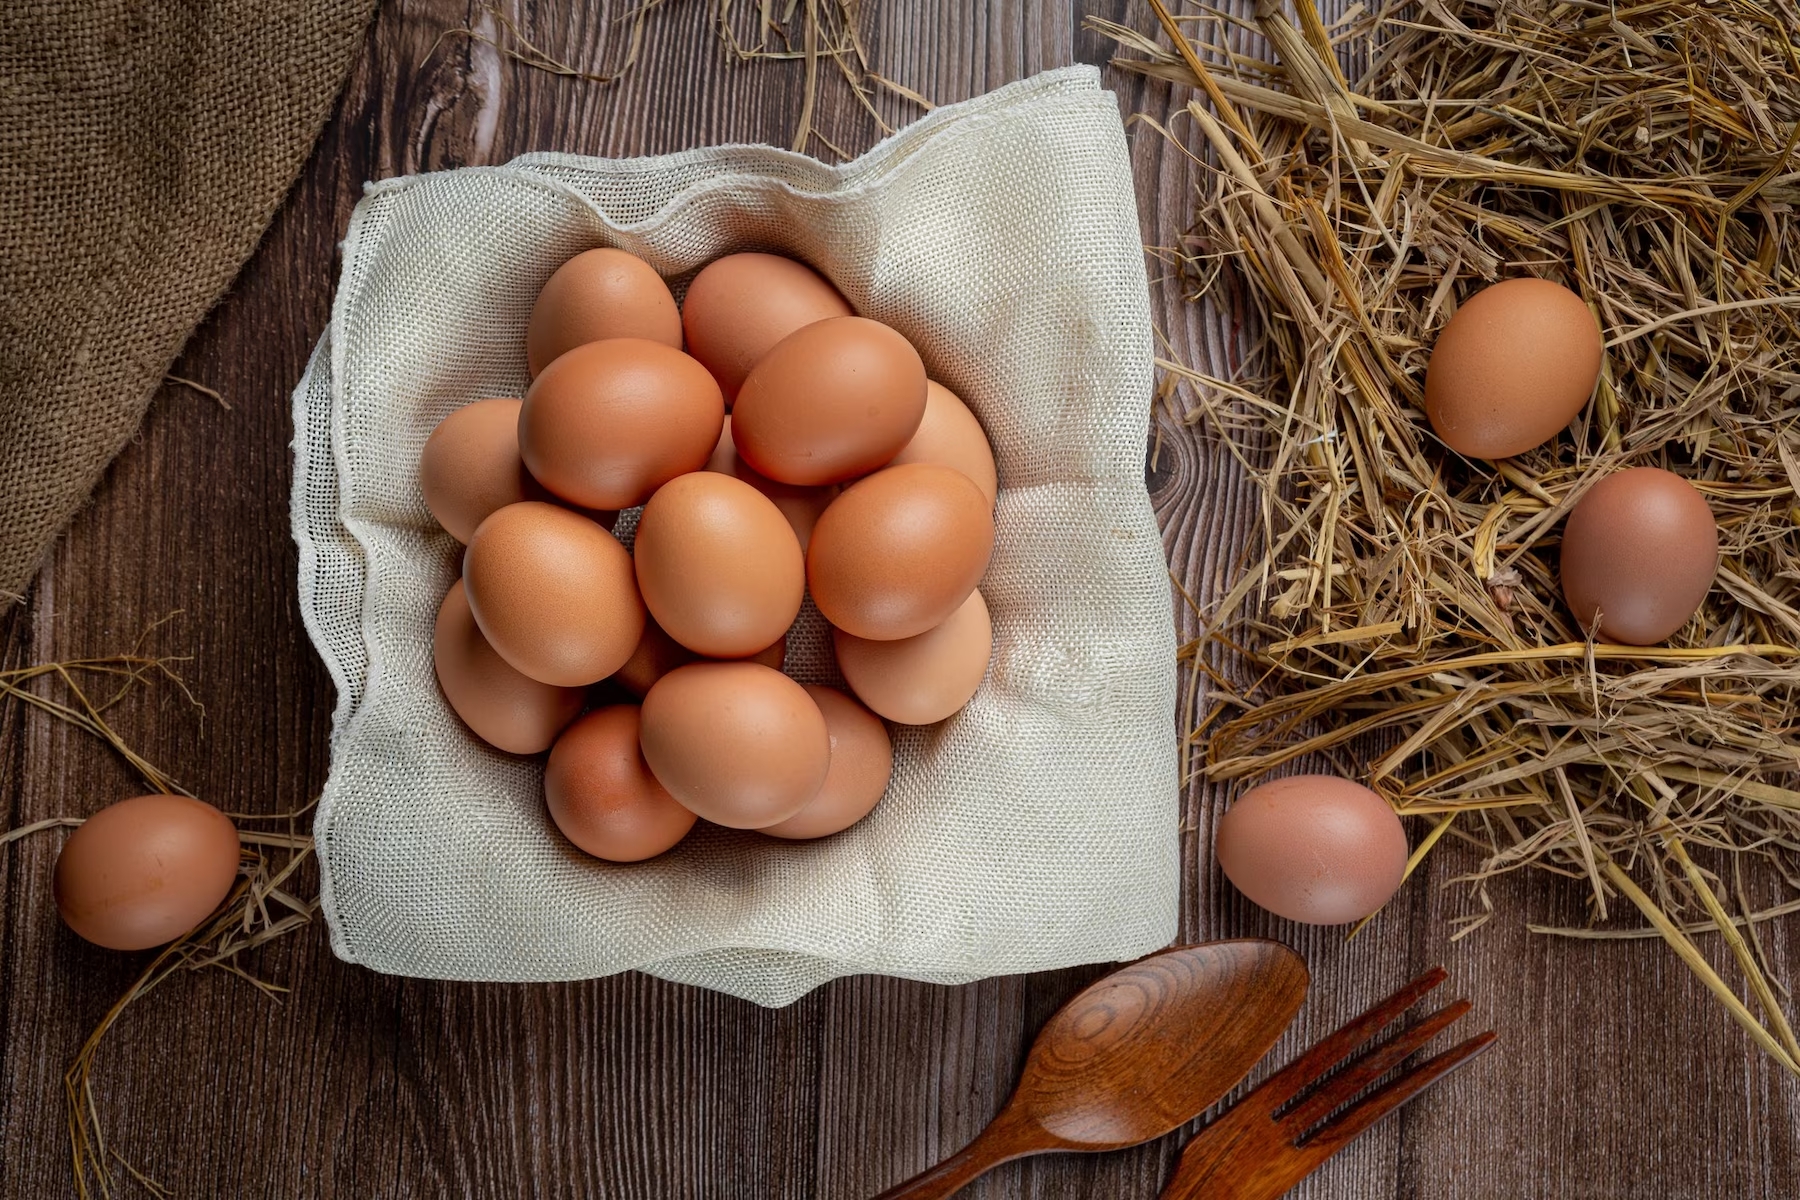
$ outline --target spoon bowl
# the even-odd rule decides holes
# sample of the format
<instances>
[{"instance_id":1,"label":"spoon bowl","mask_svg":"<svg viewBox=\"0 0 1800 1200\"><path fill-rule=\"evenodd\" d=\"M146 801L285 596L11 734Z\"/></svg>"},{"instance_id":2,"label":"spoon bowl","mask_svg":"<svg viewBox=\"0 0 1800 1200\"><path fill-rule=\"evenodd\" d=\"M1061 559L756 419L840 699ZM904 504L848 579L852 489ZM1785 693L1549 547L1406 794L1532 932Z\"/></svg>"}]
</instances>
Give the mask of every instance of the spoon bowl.
<instances>
[{"instance_id":1,"label":"spoon bowl","mask_svg":"<svg viewBox=\"0 0 1800 1200\"><path fill-rule=\"evenodd\" d=\"M1066 1003L1038 1033L1013 1098L982 1134L964 1150L925 1173L884 1192L875 1200L940 1200L1002 1162L1042 1152L1113 1150L1153 1140L1185 1124L1221 1098L1264 1057L1297 1013L1310 981L1297 953L1274 941L1247 939L1178 947L1136 961L1102 978Z\"/></svg>"}]
</instances>

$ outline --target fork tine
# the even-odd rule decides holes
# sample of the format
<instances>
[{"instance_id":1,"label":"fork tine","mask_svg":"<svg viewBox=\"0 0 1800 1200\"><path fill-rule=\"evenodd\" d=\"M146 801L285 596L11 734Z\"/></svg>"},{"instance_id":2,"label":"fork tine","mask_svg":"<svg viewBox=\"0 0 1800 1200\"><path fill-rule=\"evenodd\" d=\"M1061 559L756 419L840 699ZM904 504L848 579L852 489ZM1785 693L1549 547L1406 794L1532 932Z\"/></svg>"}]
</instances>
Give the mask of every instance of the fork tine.
<instances>
[{"instance_id":1,"label":"fork tine","mask_svg":"<svg viewBox=\"0 0 1800 1200\"><path fill-rule=\"evenodd\" d=\"M1370 1095L1324 1127L1300 1146L1302 1152L1321 1161L1330 1156L1390 1112L1414 1099L1427 1088L1489 1047L1496 1039L1496 1033L1489 1031L1477 1035L1424 1062Z\"/></svg>"},{"instance_id":2,"label":"fork tine","mask_svg":"<svg viewBox=\"0 0 1800 1200\"><path fill-rule=\"evenodd\" d=\"M1261 1084L1254 1095L1272 1111L1290 1102L1305 1088L1316 1081L1448 977L1442 966L1431 969L1386 999L1326 1037L1301 1056Z\"/></svg>"},{"instance_id":3,"label":"fork tine","mask_svg":"<svg viewBox=\"0 0 1800 1200\"><path fill-rule=\"evenodd\" d=\"M1292 1111L1280 1119L1298 1136L1385 1074L1414 1051L1471 1010L1471 1003L1465 999L1457 1001L1430 1015L1329 1079L1314 1093L1305 1097Z\"/></svg>"}]
</instances>

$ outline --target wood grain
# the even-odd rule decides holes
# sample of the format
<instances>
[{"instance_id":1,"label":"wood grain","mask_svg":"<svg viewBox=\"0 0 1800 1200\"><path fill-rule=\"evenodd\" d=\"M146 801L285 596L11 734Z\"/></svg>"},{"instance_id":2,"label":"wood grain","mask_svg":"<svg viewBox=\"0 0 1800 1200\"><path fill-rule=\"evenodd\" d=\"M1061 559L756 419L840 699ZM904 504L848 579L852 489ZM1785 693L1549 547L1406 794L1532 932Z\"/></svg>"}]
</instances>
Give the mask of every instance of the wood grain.
<instances>
[{"instance_id":1,"label":"wood grain","mask_svg":"<svg viewBox=\"0 0 1800 1200\"><path fill-rule=\"evenodd\" d=\"M964 1145L1001 1108L1038 1026L1102 965L946 988L875 977L840 980L780 1012L634 975L580 984L526 987L396 980L336 962L320 928L269 947L252 965L295 990L279 1006L223 973L179 978L131 1009L98 1061L101 1112L112 1145L159 1183L186 1197L854 1197L871 1195ZM298 808L316 795L326 775L331 685L306 639L294 600L295 557L287 526L289 394L329 314L338 240L365 179L504 159L537 148L626 156L729 141L789 143L802 93L796 64L728 62L704 0L673 0L649 18L640 68L611 88L532 71L450 28L502 31L479 3L397 0L382 7L327 133L243 277L189 345L176 372L218 388L232 408L172 386L55 552L25 607L0 618L0 657L9 664L116 649L174 610L156 644L182 654L204 716L169 695L135 699L116 715L131 741L204 797L260 812ZM1800 1089L1776 1077L1679 964L1655 944L1573 943L1527 935L1518 917L1579 924L1581 889L1534 876L1499 887L1500 918L1462 942L1447 940L1472 903L1450 880L1464 862L1442 853L1362 937L1295 927L1252 908L1219 877L1207 849L1220 794L1195 786L1184 797L1185 937L1276 936L1305 954L1316 983L1298 1022L1257 1077L1437 960L1501 1046L1348 1148L1294 1194L1308 1198L1800 1196ZM55 920L48 892L57 834L0 851L0 1197L70 1196L60 1074L141 960L84 945ZM865 38L877 70L937 101L950 102L1069 61L1104 62L1112 47L1078 28L1087 12L1153 29L1137 0L889 0L864 6ZM1201 602L1219 591L1256 519L1255 497L1221 447L1196 428L1166 418L1151 479L1174 573ZM124 767L93 743L11 705L0 711L0 821L93 811L133 787ZM1156 1195L1180 1147L1178 1138L1115 1154L1039 1158L1003 1167L969 1189L969 1197L1119 1200ZM617 61L629 3L508 4L503 7L540 46L590 69ZM1193 192L1190 161L1144 124L1130 128L1146 243L1167 244L1185 224ZM1237 333L1223 313L1186 304L1153 258L1158 321L1177 355L1228 371ZM842 88L826 80L818 127L851 153L874 144L879 130ZM1110 72L1123 111L1166 117L1187 100L1167 85ZM1793 979L1800 943L1792 921L1762 930L1777 971ZM917 115L911 103L882 91L875 103L895 126Z\"/></svg>"}]
</instances>

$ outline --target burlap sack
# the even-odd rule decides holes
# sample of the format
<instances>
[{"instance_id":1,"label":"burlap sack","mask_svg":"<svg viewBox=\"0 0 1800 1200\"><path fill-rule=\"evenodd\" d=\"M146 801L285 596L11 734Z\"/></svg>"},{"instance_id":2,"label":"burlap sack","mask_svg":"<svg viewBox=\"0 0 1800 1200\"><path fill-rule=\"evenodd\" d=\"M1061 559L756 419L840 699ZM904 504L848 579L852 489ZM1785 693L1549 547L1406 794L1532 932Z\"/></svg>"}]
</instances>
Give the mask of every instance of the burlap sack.
<instances>
[{"instance_id":1,"label":"burlap sack","mask_svg":"<svg viewBox=\"0 0 1800 1200\"><path fill-rule=\"evenodd\" d=\"M354 55L375 0L223 0L203 5L115 0L27 0L0 6L0 515L0 606L19 597L47 547L139 425L150 399L188 336L248 258L314 143Z\"/></svg>"},{"instance_id":2,"label":"burlap sack","mask_svg":"<svg viewBox=\"0 0 1800 1200\"><path fill-rule=\"evenodd\" d=\"M726 147L627 162L547 155L373 185L351 220L333 320L295 397L294 531L300 547L302 612L339 688L330 776L316 818L325 911L339 956L388 973L485 980L561 980L639 969L778 1006L844 973L879 972L944 982L1141 955L1174 937L1178 889L1174 639L1169 582L1142 476L1153 369L1147 290L1126 145L1115 102L1088 67L1049 73L931 115L842 168L765 147ZM638 253L680 288L709 259L749 247L794 254L820 267L862 313L896 326L920 348L931 374L967 400L989 431L1000 469L996 550L984 585L997 636L990 674L972 704L940 726L896 729L895 779L877 812L839 837L798 844L703 825L672 853L640 865L612 866L580 855L554 831L540 798L541 764L490 750L469 734L439 695L430 656L435 608L458 571L459 547L433 524L417 489L416 460L434 424L464 402L524 392L523 331L536 291L562 260L601 243ZM790 643L789 672L806 681L837 679L815 611Z\"/></svg>"}]
</instances>

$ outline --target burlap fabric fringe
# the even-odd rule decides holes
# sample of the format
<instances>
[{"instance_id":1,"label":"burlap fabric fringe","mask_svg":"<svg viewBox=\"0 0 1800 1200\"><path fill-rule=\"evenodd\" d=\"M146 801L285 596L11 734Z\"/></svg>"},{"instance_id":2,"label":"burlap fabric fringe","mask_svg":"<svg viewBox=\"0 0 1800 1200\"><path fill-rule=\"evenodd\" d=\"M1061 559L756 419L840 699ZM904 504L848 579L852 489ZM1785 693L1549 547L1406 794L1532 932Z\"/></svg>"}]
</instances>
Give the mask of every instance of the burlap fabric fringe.
<instances>
[{"instance_id":1,"label":"burlap fabric fringe","mask_svg":"<svg viewBox=\"0 0 1800 1200\"><path fill-rule=\"evenodd\" d=\"M21 596L49 544L137 428L160 381L192 331L248 258L309 153L356 51L375 0L231 0L203 5L132 0L29 0L0 8L0 380L0 607Z\"/></svg>"}]
</instances>

